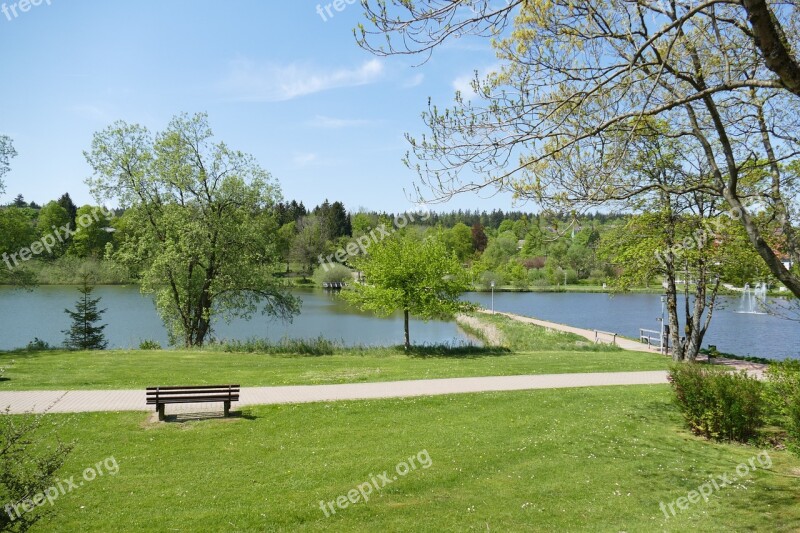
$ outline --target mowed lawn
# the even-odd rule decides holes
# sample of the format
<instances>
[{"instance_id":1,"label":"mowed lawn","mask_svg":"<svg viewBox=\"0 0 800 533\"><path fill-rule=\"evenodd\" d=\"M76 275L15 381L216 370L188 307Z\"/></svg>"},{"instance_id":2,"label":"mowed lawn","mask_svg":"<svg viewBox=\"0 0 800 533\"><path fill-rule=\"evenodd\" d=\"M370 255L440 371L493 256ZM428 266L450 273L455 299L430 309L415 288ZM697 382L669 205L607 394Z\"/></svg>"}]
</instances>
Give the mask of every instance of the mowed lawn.
<instances>
[{"instance_id":1,"label":"mowed lawn","mask_svg":"<svg viewBox=\"0 0 800 533\"><path fill-rule=\"evenodd\" d=\"M5 367L4 380L0 380L0 390L131 389L157 385L173 385L235 383L245 386L346 383L460 377L597 372L665 370L669 363L668 358L657 354L625 351L602 345L593 345L581 337L515 322L504 317L484 317L481 319L501 328L507 339L507 351L487 349L484 353L466 354L458 350L420 350L411 356L396 348L337 349L332 355L306 356L192 350L75 352L59 351L0 353L0 367Z\"/></svg>"},{"instance_id":2,"label":"mowed lawn","mask_svg":"<svg viewBox=\"0 0 800 533\"><path fill-rule=\"evenodd\" d=\"M48 421L61 422L60 436L77 444L60 474L65 479L111 456L118 462L118 474L101 476L61 497L33 531L585 531L798 531L800 524L800 460L784 451L768 450L772 466L751 471L733 483L668 518L658 505L675 502L713 477L736 475L737 465L746 464L762 450L753 447L705 442L684 431L667 385L471 394L410 399L267 406L245 409L241 418L155 423L145 413L107 413L47 416ZM391 483L326 518L319 501L332 501L385 472ZM417 467L394 479L396 465L424 451L430 468Z\"/></svg>"}]
</instances>

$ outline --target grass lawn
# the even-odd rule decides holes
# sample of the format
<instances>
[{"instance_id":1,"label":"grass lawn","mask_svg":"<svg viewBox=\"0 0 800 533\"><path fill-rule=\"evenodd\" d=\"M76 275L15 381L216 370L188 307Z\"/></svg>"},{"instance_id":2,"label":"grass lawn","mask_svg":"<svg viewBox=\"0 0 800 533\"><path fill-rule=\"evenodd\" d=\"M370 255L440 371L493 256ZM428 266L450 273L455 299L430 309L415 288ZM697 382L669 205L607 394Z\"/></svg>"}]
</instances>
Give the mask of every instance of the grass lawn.
<instances>
[{"instance_id":1,"label":"grass lawn","mask_svg":"<svg viewBox=\"0 0 800 533\"><path fill-rule=\"evenodd\" d=\"M591 344L581 337L524 324L502 317L481 317L501 328L509 342L508 351L489 349L472 353L455 350L422 349L410 356L395 348L337 350L330 356L271 355L255 353L229 353L218 351L128 351L82 352L51 351L27 353L19 352L0 354L0 367L7 367L0 390L75 389L131 389L157 385L237 383L243 386L259 386L301 384L319 384L461 377L590 372L661 370L668 368L669 359L656 354L623 351L612 347Z\"/></svg>"},{"instance_id":2,"label":"grass lawn","mask_svg":"<svg viewBox=\"0 0 800 533\"><path fill-rule=\"evenodd\" d=\"M737 467L761 452L758 448L705 442L684 431L667 385L473 394L407 399L270 406L245 409L241 418L153 424L145 413L108 413L47 416L49 421L63 421L62 436L77 443L61 473L62 479L74 475L78 481L84 469L112 456L120 468L115 476L104 475L59 498L34 531L424 531L719 531L742 530L798 531L800 523L800 460L782 451L769 451L771 468L758 468L681 511L674 502L714 477L726 475L734 481ZM386 470L391 483L326 518L320 506L375 478ZM396 466L414 455L417 467L394 480ZM674 506L677 516L666 517L659 504Z\"/></svg>"}]
</instances>

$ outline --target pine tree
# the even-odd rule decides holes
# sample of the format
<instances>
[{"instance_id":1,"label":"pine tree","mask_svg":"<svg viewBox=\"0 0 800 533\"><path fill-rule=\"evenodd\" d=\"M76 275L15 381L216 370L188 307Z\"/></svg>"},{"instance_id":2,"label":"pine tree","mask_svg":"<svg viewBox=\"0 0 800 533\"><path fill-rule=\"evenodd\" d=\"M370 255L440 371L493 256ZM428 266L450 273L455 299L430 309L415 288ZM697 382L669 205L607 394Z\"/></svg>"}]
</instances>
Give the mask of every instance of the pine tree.
<instances>
[{"instance_id":1,"label":"pine tree","mask_svg":"<svg viewBox=\"0 0 800 533\"><path fill-rule=\"evenodd\" d=\"M98 310L97 306L101 298L91 298L94 287L89 282L88 277L84 277L82 286L77 289L82 296L77 300L75 311L65 310L72 320L71 329L63 331L67 336L65 346L70 349L79 350L104 350L108 344L103 333L106 325L96 326L107 309Z\"/></svg>"}]
</instances>

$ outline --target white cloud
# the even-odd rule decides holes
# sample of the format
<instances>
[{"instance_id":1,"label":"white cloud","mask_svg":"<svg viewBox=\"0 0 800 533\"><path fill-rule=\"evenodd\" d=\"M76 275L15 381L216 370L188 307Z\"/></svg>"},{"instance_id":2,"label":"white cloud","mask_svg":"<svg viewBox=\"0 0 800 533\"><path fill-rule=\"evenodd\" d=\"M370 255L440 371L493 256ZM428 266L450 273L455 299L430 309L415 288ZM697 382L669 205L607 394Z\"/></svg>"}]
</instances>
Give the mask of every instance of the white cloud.
<instances>
[{"instance_id":1,"label":"white cloud","mask_svg":"<svg viewBox=\"0 0 800 533\"><path fill-rule=\"evenodd\" d=\"M455 90L460 92L463 99L468 100L473 98L477 95L472 86L475 75L474 74L460 76L453 80L452 86Z\"/></svg>"},{"instance_id":2,"label":"white cloud","mask_svg":"<svg viewBox=\"0 0 800 533\"><path fill-rule=\"evenodd\" d=\"M418 73L405 81L402 86L404 88L412 88L418 86L423 82L425 77L423 73Z\"/></svg>"},{"instance_id":3,"label":"white cloud","mask_svg":"<svg viewBox=\"0 0 800 533\"><path fill-rule=\"evenodd\" d=\"M366 126L372 124L372 121L361 119L349 119L328 117L322 115L318 115L308 122L308 125L315 128L326 129L339 129L353 127Z\"/></svg>"},{"instance_id":4,"label":"white cloud","mask_svg":"<svg viewBox=\"0 0 800 533\"><path fill-rule=\"evenodd\" d=\"M304 153L295 153L293 157L294 163L298 166L304 167L312 164L318 161L319 158L317 154L313 153Z\"/></svg>"},{"instance_id":5,"label":"white cloud","mask_svg":"<svg viewBox=\"0 0 800 533\"><path fill-rule=\"evenodd\" d=\"M260 65L248 59L240 59L232 62L227 76L221 85L222 89L236 99L251 101L286 101L302 96L339 88L359 86L374 83L380 79L384 70L383 64L377 59L371 59L354 68L325 69L297 63L284 65L266 64Z\"/></svg>"}]
</instances>

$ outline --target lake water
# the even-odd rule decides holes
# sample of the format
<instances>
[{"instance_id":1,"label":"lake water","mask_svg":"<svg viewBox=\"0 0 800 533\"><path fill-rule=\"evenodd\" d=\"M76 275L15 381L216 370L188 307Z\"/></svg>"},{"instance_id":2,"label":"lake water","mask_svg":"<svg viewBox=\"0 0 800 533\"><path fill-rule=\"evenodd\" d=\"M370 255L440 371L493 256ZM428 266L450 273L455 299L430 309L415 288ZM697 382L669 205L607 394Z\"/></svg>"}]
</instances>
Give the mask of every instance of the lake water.
<instances>
[{"instance_id":1,"label":"lake water","mask_svg":"<svg viewBox=\"0 0 800 533\"><path fill-rule=\"evenodd\" d=\"M658 330L661 313L660 295L650 294L624 294L612 295L596 293L494 293L494 310L509 312L588 329L596 329L616 333L638 339L640 328ZM764 314L746 314L736 312L741 304L739 298L720 297L702 346L716 345L719 351L741 355L752 355L773 359L800 358L800 323ZM487 308L491 308L491 293L472 293L469 298ZM683 309L683 299L679 303L679 310Z\"/></svg>"},{"instance_id":2,"label":"lake water","mask_svg":"<svg viewBox=\"0 0 800 533\"><path fill-rule=\"evenodd\" d=\"M335 293L309 289L294 292L303 302L302 312L290 325L257 314L251 321L235 320L229 324L222 322L215 323L215 337L222 339L268 338L276 341L285 338L314 338L320 336L348 344L381 345L402 343L402 316L398 314L385 319L361 312L338 299ZM637 338L640 328L658 330L661 307L659 295L631 294L616 295L581 293L495 293L494 302L495 309L590 329L599 329ZM0 350L22 347L36 337L55 345L62 343L65 336L60 332L69 326L69 318L62 310L73 307L78 294L74 288L42 286L29 293L0 286ZM735 313L739 305L739 299L721 298L722 307L717 309L703 346L714 343L720 351L778 359L800 356L800 323L765 315ZM136 347L142 340L153 339L167 347L167 336L150 297L142 296L136 287L97 287L94 295L102 297L101 306L109 310L103 317L111 347L121 348ZM454 322L424 321L411 319L411 337L414 343L466 342L469 338ZM469 293L466 298L489 308L492 296L488 293Z\"/></svg>"},{"instance_id":3,"label":"lake water","mask_svg":"<svg viewBox=\"0 0 800 533\"><path fill-rule=\"evenodd\" d=\"M350 345L399 345L403 343L403 323L401 314L382 319L368 313L363 313L342 301L333 293L320 290L298 290L294 294L303 301L301 313L290 324L257 314L249 321L237 319L228 324L219 320L214 326L215 338L222 339L268 338L275 341L285 338L314 338L321 336ZM29 293L0 286L0 350L23 347L36 337L56 346L64 342L64 334L60 332L70 326L70 318L63 312L65 308L73 309L78 293L74 287L42 286ZM141 295L137 287L101 286L95 289L93 296L102 298L100 308L107 308L102 320L107 326L105 333L111 348L124 348L137 347L142 340L152 339L167 347L168 337L150 297ZM411 340L416 344L446 343L463 343L471 340L454 322L436 321L425 322L411 318L410 325Z\"/></svg>"}]
</instances>

